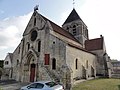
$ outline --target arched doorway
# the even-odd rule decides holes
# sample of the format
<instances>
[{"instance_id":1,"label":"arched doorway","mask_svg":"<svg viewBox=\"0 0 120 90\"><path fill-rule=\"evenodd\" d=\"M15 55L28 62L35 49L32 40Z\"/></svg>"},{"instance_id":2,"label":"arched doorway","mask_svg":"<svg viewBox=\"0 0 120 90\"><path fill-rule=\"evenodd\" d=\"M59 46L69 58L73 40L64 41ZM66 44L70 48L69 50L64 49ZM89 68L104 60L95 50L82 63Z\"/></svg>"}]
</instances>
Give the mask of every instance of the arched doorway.
<instances>
[{"instance_id":1,"label":"arched doorway","mask_svg":"<svg viewBox=\"0 0 120 90\"><path fill-rule=\"evenodd\" d=\"M36 81L36 77L37 67L37 63L36 65L37 61L36 62L37 58L35 54L31 51L27 54L27 62L26 62L28 66L28 70L26 70L26 78L29 82L33 82Z\"/></svg>"},{"instance_id":2,"label":"arched doorway","mask_svg":"<svg viewBox=\"0 0 120 90\"><path fill-rule=\"evenodd\" d=\"M31 64L30 67L30 82L34 82L35 76L35 70L36 64Z\"/></svg>"}]
</instances>

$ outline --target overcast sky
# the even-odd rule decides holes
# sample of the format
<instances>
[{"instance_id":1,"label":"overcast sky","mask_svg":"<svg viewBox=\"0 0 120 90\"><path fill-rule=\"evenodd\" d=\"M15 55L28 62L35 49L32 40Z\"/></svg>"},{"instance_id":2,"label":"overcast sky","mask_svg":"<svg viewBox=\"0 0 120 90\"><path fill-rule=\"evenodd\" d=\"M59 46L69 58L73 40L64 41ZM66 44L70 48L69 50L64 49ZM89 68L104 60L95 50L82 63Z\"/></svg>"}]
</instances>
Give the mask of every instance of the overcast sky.
<instances>
[{"instance_id":1,"label":"overcast sky","mask_svg":"<svg viewBox=\"0 0 120 90\"><path fill-rule=\"evenodd\" d=\"M20 42L22 37L23 32L33 12L33 9L35 5L39 4L39 13L40 13L57 24L61 26L73 8L72 0L0 0L0 59L4 59L8 52L13 52L17 46ZM74 7L84 22L88 27L89 33L89 38L91 39L95 38L99 38L101 34L103 35L105 39L105 43L108 55L112 58L110 59L116 59L120 60L119 49L120 51L120 43L118 39L120 38L119 32L120 28L120 4L120 0L75 0L75 4Z\"/></svg>"}]
</instances>

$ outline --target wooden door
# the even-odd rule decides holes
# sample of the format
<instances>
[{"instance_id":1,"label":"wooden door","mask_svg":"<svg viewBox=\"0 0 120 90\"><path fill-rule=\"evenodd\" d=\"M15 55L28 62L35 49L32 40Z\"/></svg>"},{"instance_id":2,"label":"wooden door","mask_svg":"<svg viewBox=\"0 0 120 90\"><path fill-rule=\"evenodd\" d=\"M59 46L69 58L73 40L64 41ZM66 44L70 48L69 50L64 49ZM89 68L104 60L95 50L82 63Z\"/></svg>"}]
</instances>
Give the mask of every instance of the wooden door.
<instances>
[{"instance_id":1,"label":"wooden door","mask_svg":"<svg viewBox=\"0 0 120 90\"><path fill-rule=\"evenodd\" d=\"M34 82L35 74L35 67L36 65L35 64L31 64L30 71L30 82Z\"/></svg>"}]
</instances>

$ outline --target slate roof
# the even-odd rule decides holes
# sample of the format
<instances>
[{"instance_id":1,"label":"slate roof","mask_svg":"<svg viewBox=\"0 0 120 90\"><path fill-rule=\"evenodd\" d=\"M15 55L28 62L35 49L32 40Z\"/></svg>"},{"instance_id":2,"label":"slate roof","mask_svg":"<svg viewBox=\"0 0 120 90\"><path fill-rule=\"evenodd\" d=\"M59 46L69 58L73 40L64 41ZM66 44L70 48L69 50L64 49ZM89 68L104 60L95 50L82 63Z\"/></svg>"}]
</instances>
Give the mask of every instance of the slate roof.
<instances>
[{"instance_id":1,"label":"slate roof","mask_svg":"<svg viewBox=\"0 0 120 90\"><path fill-rule=\"evenodd\" d=\"M75 9L73 8L72 12L71 12L66 20L63 24L63 25L70 22L77 20L81 20L82 22L82 20L79 16Z\"/></svg>"},{"instance_id":2,"label":"slate roof","mask_svg":"<svg viewBox=\"0 0 120 90\"><path fill-rule=\"evenodd\" d=\"M101 38L99 38L88 40L85 41L85 49L89 51L99 50L103 49L103 44L104 46L103 42L104 44L104 40L102 36Z\"/></svg>"},{"instance_id":3,"label":"slate roof","mask_svg":"<svg viewBox=\"0 0 120 90\"><path fill-rule=\"evenodd\" d=\"M65 30L61 27L56 24L45 17L41 15L43 18L44 19L47 21L49 21L54 31L60 34L61 35L62 35L70 39L79 43L79 41L70 33Z\"/></svg>"}]
</instances>

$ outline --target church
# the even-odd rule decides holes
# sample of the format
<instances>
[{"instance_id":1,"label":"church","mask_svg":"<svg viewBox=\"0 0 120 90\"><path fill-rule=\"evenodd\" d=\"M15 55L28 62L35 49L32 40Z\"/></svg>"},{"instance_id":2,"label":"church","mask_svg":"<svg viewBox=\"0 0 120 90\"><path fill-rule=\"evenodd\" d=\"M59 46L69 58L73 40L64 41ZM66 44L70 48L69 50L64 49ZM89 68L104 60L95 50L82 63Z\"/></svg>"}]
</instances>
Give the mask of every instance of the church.
<instances>
[{"instance_id":1,"label":"church","mask_svg":"<svg viewBox=\"0 0 120 90\"><path fill-rule=\"evenodd\" d=\"M9 63L5 63L11 61L10 73L11 73L9 77L18 81L25 82L31 82L45 80L52 80L60 83L63 84L66 89L74 85L74 84L77 80L93 78L100 77L100 76L107 77L111 77L110 57L107 54L105 45L104 38L101 34L99 38L91 39L89 39L89 32L87 27L74 8L73 9L65 21L62 26L60 26L56 24L47 18L42 15L35 9L29 21L23 34L22 40L12 54L11 52L10 55L10 59L8 54L4 62L6 67Z\"/></svg>"}]
</instances>

